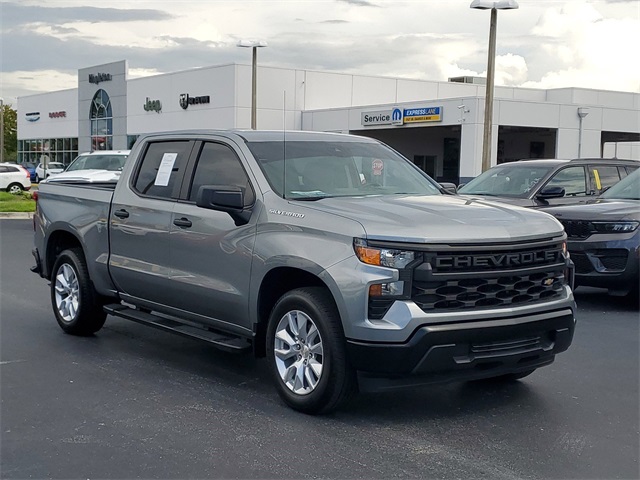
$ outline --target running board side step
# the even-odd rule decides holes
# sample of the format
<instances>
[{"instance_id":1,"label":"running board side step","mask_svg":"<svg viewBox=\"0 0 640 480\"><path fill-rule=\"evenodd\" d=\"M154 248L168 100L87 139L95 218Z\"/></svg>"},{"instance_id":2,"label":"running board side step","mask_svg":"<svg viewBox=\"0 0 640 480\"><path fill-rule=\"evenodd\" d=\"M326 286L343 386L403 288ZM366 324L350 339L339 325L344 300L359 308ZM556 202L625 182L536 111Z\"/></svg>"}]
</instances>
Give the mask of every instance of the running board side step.
<instances>
[{"instance_id":1,"label":"running board side step","mask_svg":"<svg viewBox=\"0 0 640 480\"><path fill-rule=\"evenodd\" d=\"M107 314L123 318L168 332L173 333L187 337L198 339L210 343L223 350L236 353L249 351L253 346L244 338L212 331L176 321L132 308L121 304L110 304L104 306L103 309Z\"/></svg>"}]
</instances>

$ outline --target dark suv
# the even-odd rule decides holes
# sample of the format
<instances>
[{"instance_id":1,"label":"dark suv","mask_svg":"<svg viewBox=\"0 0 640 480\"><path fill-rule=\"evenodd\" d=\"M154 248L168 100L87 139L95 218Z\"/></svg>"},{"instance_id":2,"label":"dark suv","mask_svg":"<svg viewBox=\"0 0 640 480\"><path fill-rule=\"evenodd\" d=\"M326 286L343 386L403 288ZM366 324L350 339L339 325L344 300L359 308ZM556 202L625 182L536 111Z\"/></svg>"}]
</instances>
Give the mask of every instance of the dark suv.
<instances>
[{"instance_id":1,"label":"dark suv","mask_svg":"<svg viewBox=\"0 0 640 480\"><path fill-rule=\"evenodd\" d=\"M640 161L634 160L608 159L597 158L566 160L556 159L522 160L503 164L493 167L458 189L458 194L476 197L485 197L519 206L541 208L559 205L582 203L595 197L640 167Z\"/></svg>"},{"instance_id":2,"label":"dark suv","mask_svg":"<svg viewBox=\"0 0 640 480\"><path fill-rule=\"evenodd\" d=\"M580 285L607 288L610 294L617 295L632 294L637 296L640 288L640 196L640 171L636 171L615 185L598 198L581 205L574 205L552 208L545 211L555 216L563 225L568 236L568 249L575 266L575 277L576 285Z\"/></svg>"}]
</instances>

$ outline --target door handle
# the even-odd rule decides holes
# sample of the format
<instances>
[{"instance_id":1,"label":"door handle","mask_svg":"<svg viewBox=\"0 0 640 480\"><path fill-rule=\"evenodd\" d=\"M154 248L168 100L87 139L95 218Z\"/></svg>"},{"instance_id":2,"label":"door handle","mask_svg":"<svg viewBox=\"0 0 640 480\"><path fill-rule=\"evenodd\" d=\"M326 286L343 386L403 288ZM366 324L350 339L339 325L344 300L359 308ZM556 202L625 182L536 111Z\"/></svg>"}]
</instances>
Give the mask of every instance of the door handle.
<instances>
[{"instance_id":1,"label":"door handle","mask_svg":"<svg viewBox=\"0 0 640 480\"><path fill-rule=\"evenodd\" d=\"M123 209L121 209L116 211L115 210L114 215L117 217L122 219L130 217L129 216L129 212Z\"/></svg>"},{"instance_id":2,"label":"door handle","mask_svg":"<svg viewBox=\"0 0 640 480\"><path fill-rule=\"evenodd\" d=\"M173 222L173 224L179 227L188 228L192 226L192 222L186 218L182 217L184 218L176 219Z\"/></svg>"}]
</instances>

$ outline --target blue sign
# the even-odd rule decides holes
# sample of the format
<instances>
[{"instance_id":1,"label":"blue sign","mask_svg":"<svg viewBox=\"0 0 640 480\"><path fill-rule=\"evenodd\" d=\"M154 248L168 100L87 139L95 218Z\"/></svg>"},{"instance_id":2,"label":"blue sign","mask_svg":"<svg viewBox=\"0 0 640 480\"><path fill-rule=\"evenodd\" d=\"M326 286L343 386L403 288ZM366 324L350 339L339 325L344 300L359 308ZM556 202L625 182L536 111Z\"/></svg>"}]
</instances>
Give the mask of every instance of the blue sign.
<instances>
[{"instance_id":1,"label":"blue sign","mask_svg":"<svg viewBox=\"0 0 640 480\"><path fill-rule=\"evenodd\" d=\"M442 121L442 106L436 107L424 107L405 109L404 112L404 123L431 122Z\"/></svg>"},{"instance_id":2,"label":"blue sign","mask_svg":"<svg viewBox=\"0 0 640 480\"><path fill-rule=\"evenodd\" d=\"M403 114L402 110L398 108L394 108L392 112L392 124L395 125L402 125L403 123Z\"/></svg>"}]
</instances>

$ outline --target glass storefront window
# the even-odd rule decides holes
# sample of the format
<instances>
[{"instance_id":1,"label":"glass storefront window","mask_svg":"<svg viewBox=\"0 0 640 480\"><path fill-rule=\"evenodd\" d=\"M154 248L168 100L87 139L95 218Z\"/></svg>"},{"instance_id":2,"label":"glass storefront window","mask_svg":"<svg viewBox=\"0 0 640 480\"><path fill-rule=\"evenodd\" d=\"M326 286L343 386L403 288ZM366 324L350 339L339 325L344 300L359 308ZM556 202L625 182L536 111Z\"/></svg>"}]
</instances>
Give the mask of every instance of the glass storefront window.
<instances>
[{"instance_id":1,"label":"glass storefront window","mask_svg":"<svg viewBox=\"0 0 640 480\"><path fill-rule=\"evenodd\" d=\"M29 162L37 164L45 161L50 162L54 161L61 162L67 165L78 155L78 138L66 138L48 139L36 139L18 140L18 147L17 158L19 163Z\"/></svg>"},{"instance_id":2,"label":"glass storefront window","mask_svg":"<svg viewBox=\"0 0 640 480\"><path fill-rule=\"evenodd\" d=\"M112 138L113 132L112 117L113 117L110 99L106 91L99 89L93 97L90 109L91 133L91 138L92 150L108 150L112 149Z\"/></svg>"}]
</instances>

